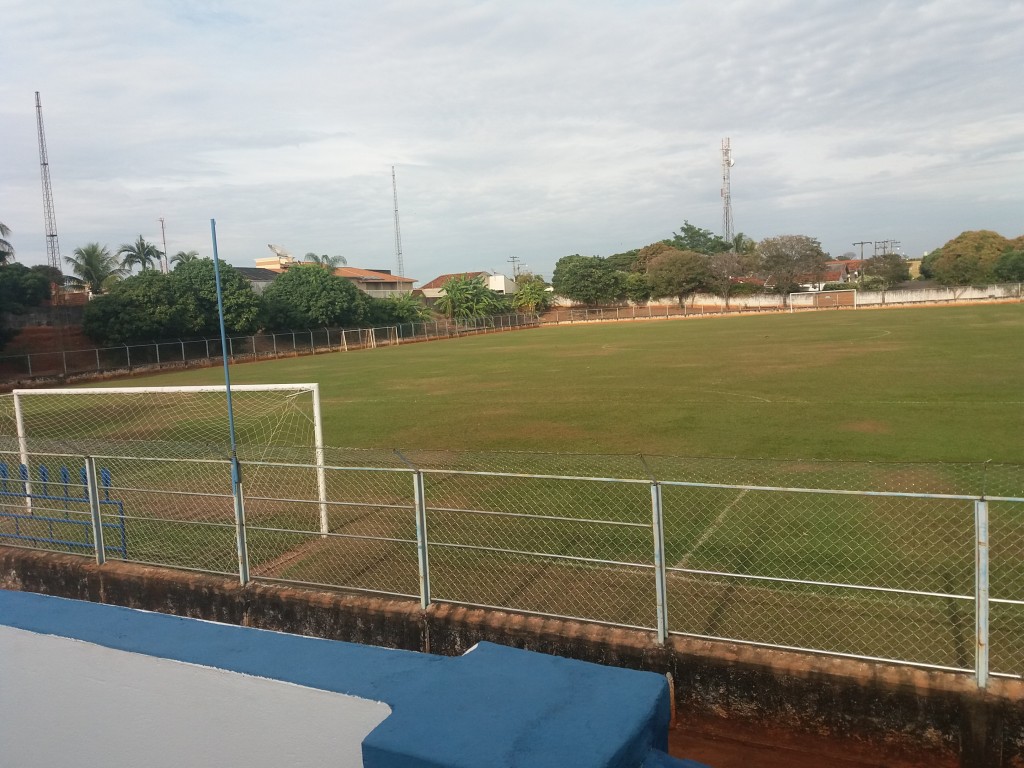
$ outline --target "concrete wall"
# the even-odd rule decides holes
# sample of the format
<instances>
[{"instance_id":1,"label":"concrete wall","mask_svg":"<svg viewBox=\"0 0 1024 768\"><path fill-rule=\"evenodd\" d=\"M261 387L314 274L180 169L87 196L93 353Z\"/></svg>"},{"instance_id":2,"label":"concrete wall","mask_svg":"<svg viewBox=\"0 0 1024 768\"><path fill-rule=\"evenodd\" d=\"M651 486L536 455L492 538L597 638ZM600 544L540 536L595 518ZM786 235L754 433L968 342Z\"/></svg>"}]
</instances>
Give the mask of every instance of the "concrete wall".
<instances>
[{"instance_id":1,"label":"concrete wall","mask_svg":"<svg viewBox=\"0 0 1024 768\"><path fill-rule=\"evenodd\" d=\"M717 715L735 722L738 729L748 722L881 744L894 753L958 756L962 766L1024 766L1024 681L994 678L987 691L979 691L969 676L900 666L757 648L740 644L672 637L666 646L657 645L652 633L440 604L422 611L415 602L256 584L240 587L234 580L117 563L98 566L82 558L0 547L0 587L47 593L368 644L457 656L481 640L609 665L671 674L675 682L675 701L683 720L688 713Z\"/></svg>"}]
</instances>

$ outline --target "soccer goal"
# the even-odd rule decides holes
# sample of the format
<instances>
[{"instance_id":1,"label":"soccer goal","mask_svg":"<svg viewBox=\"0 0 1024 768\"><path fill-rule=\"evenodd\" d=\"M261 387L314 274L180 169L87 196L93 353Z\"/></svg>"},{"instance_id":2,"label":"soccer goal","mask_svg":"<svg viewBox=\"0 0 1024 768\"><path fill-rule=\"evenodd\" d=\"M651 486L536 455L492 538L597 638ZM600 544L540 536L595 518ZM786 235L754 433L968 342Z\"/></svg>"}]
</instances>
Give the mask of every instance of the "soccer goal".
<instances>
[{"instance_id":1,"label":"soccer goal","mask_svg":"<svg viewBox=\"0 0 1024 768\"><path fill-rule=\"evenodd\" d=\"M791 293L787 295L791 313L800 309L826 309L857 308L857 291L852 289L837 290Z\"/></svg>"},{"instance_id":2,"label":"soccer goal","mask_svg":"<svg viewBox=\"0 0 1024 768\"><path fill-rule=\"evenodd\" d=\"M34 467L33 454L120 455L158 459L201 461L226 458L230 451L225 386L75 388L15 390L12 396L15 435L0 435L0 451L16 451L22 467ZM242 461L288 463L315 468L315 499L319 500L321 531L327 531L326 479L319 388L317 383L289 384L232 385L231 389L238 458ZM26 483L26 493L31 495L31 478Z\"/></svg>"}]
</instances>

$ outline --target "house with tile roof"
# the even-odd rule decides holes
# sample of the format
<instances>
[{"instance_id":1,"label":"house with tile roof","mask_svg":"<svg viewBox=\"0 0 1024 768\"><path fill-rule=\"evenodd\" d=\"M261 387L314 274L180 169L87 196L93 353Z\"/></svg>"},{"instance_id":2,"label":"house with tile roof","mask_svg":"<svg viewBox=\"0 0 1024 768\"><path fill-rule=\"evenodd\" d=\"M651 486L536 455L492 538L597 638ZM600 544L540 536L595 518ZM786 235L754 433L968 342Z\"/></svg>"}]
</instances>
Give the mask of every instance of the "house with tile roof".
<instances>
[{"instance_id":1,"label":"house with tile roof","mask_svg":"<svg viewBox=\"0 0 1024 768\"><path fill-rule=\"evenodd\" d=\"M491 273L484 271L453 273L440 275L417 289L416 293L424 298L428 304L434 303L443 293L443 286L449 279L456 278L474 279L483 276L485 285L492 290L501 295L511 295L517 291L518 287L514 281L504 275Z\"/></svg>"},{"instance_id":2,"label":"house with tile roof","mask_svg":"<svg viewBox=\"0 0 1024 768\"><path fill-rule=\"evenodd\" d=\"M377 298L411 294L416 279L391 274L391 270L371 270L346 266L333 269L333 274L345 278L366 293ZM319 265L299 261L290 256L277 256L255 259L256 269L280 274L291 268L315 267Z\"/></svg>"}]
</instances>

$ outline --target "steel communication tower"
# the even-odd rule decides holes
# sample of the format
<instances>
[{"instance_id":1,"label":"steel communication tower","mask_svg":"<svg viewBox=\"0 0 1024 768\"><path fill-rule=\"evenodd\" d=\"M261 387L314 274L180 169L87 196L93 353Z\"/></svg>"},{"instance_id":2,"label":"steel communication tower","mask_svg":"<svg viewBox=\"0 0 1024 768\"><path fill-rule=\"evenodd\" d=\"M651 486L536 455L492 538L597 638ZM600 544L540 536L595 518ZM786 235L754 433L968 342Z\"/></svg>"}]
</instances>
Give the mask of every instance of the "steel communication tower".
<instances>
[{"instance_id":1,"label":"steel communication tower","mask_svg":"<svg viewBox=\"0 0 1024 768\"><path fill-rule=\"evenodd\" d=\"M394 209L395 245L397 273L400 276L404 276L404 264L402 251L399 216L397 193L397 187L395 171L395 167L392 165L392 177L393 187Z\"/></svg>"},{"instance_id":2,"label":"steel communication tower","mask_svg":"<svg viewBox=\"0 0 1024 768\"><path fill-rule=\"evenodd\" d=\"M721 145L722 157L722 183L721 194L723 202L722 236L725 241L731 244L734 236L732 207L731 202L731 181L730 176L731 168L734 164L729 138L724 138Z\"/></svg>"},{"instance_id":3,"label":"steel communication tower","mask_svg":"<svg viewBox=\"0 0 1024 768\"><path fill-rule=\"evenodd\" d=\"M54 206L44 131L40 93L35 91L35 96L42 186L44 201L44 213L46 232L47 253L49 266L61 272L61 258L55 220Z\"/></svg>"}]
</instances>

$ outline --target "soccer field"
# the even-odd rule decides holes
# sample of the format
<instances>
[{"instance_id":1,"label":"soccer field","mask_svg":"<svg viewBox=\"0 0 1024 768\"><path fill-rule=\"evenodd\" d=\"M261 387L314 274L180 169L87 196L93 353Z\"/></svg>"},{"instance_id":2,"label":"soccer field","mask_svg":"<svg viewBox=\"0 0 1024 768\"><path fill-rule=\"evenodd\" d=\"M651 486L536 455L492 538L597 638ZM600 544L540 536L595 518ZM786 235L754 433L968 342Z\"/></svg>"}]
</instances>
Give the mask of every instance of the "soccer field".
<instances>
[{"instance_id":1,"label":"soccer field","mask_svg":"<svg viewBox=\"0 0 1024 768\"><path fill-rule=\"evenodd\" d=\"M253 577L416 597L429 581L430 599L496 607L646 628L656 626L656 574L663 573L668 631L966 669L974 664L975 503L987 495L991 518L992 669L1003 673L1024 674L1024 511L1021 460L1024 306L831 312L563 326L358 352L284 359L232 367L234 384L320 382L325 434L326 495L319 495L311 450L282 449L274 459L243 457L248 561ZM191 418L144 400L135 418L152 440L168 440L170 455L131 454L157 444L102 446L127 403L107 403L105 416L76 432L74 407L66 399L52 404L51 422L75 438L61 452L99 451L112 479L109 506L100 513L125 538L122 559L229 574L239 572L225 443L213 438L177 445ZM42 520L27 517L15 483L0 534L36 537L34 545L61 550L60 538L82 535L89 510L80 498ZM220 367L132 379L133 386L222 384ZM12 473L18 457L12 444L6 459Z\"/></svg>"},{"instance_id":2,"label":"soccer field","mask_svg":"<svg viewBox=\"0 0 1024 768\"><path fill-rule=\"evenodd\" d=\"M351 353L312 356L233 366L232 379L239 383L320 382L327 445L347 447L458 450L525 450L733 457L843 459L867 461L1021 461L1024 426L1024 304L830 312L562 326ZM223 380L219 367L134 379L140 385L216 384Z\"/></svg>"}]
</instances>

